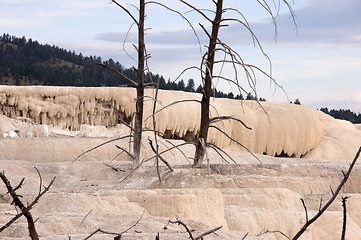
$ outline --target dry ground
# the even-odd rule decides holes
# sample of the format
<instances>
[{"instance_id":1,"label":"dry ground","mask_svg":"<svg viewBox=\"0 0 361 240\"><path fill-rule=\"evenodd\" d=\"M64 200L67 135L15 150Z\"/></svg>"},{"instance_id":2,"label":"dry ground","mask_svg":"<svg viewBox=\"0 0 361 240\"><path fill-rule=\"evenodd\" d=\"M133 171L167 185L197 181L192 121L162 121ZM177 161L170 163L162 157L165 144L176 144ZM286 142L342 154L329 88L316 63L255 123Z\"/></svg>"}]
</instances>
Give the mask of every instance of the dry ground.
<instances>
[{"instance_id":1,"label":"dry ground","mask_svg":"<svg viewBox=\"0 0 361 240\"><path fill-rule=\"evenodd\" d=\"M280 230L290 237L295 234L305 221L305 213L300 198L304 198L310 217L318 211L321 199L323 204L331 197L330 187L335 190L343 176L342 170L346 171L352 159L346 160L324 160L285 158L279 158L257 155L262 164L248 153L228 152L238 163L227 163L214 152L210 152L211 174L207 175L207 168L192 169L187 159L178 150L164 156L175 169L172 173L161 164L162 183L159 183L153 159L147 162L123 182L124 177L130 173L133 166L126 154L122 154L112 161L119 152L115 144L128 148L128 141L118 141L100 148L71 163L77 155L90 148L110 139L51 134L47 137L27 138L8 138L0 140L0 170L4 172L14 187L25 177L25 183L18 193L22 195L23 202L29 202L36 196L39 186L39 178L34 167L38 168L42 175L43 183L47 185L55 175L56 180L50 191L43 196L31 212L37 220L36 226L41 239L83 239L98 228L114 232L122 232L138 220L144 211L144 215L136 226L123 235L123 239L154 239L158 232L161 239L189 239L183 227L170 224L167 230L162 229L169 220L178 218L195 230L197 234L218 226L223 226L216 234L209 235L204 239L240 239L248 233L247 239L287 239L277 233L255 236L261 232L267 230ZM341 196L349 196L348 202L347 239L361 239L361 165L357 164L341 194L330 208L306 233L302 239L340 239L342 227L342 209ZM0 226L4 224L15 215L16 211L4 186L0 183ZM26 220L22 218L0 234L0 239L26 239L28 235ZM144 158L152 155L145 135L143 154ZM191 157L194 151L192 145L181 148L187 157ZM96 234L92 239L114 239L111 235ZM159 144L163 147L170 144L163 140ZM120 171L116 171L103 163L108 163ZM171 141L175 144L183 141Z\"/></svg>"}]
</instances>

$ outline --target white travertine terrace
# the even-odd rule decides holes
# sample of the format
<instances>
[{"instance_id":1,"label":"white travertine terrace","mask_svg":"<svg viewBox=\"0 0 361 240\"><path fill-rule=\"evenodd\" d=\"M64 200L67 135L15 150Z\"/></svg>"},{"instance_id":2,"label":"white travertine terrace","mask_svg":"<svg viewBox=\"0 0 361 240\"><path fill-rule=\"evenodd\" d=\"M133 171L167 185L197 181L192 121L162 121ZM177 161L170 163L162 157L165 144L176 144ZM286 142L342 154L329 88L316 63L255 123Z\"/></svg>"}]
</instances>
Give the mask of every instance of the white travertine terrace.
<instances>
[{"instance_id":1,"label":"white travertine terrace","mask_svg":"<svg viewBox=\"0 0 361 240\"><path fill-rule=\"evenodd\" d=\"M13 118L25 118L39 124L45 124L71 130L78 130L82 124L99 125L110 127L120 124L121 120L129 122L132 114L135 110L135 89L110 87L90 88L35 86L0 86L0 114ZM324 135L324 129L319 117L318 111L302 106L285 103L276 103L262 102L262 106L253 101L242 101L226 99L212 99L211 117L220 116L231 116L241 120L253 130L247 129L238 122L229 120L216 123L216 126L225 131L230 136L255 153L265 153L272 156L283 154L290 156L300 157L319 145ZM200 116L200 103L195 101L188 101L173 105L156 114L156 130L163 132L167 135L192 141L199 130ZM165 91L159 90L157 109L179 100L200 100L200 96L196 94L174 91ZM216 129L210 127L208 141L216 144L220 147L233 150L244 150ZM146 90L144 119L146 127L153 128L153 122L151 118L147 119L152 113L154 90Z\"/></svg>"}]
</instances>

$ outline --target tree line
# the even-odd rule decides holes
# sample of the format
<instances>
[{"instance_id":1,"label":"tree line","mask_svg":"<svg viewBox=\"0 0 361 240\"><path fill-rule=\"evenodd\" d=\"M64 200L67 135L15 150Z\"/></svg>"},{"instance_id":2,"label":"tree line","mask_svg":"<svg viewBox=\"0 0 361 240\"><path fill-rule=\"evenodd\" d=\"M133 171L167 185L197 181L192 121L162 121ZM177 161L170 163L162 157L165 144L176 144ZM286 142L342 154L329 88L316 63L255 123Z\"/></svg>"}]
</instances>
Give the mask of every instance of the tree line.
<instances>
[{"instance_id":1,"label":"tree line","mask_svg":"<svg viewBox=\"0 0 361 240\"><path fill-rule=\"evenodd\" d=\"M327 114L328 114L337 119L345 120L349 121L353 123L361 123L361 113L355 113L353 112L349 109L345 110L345 109L336 110L334 109L328 110L327 106L326 108L322 108L319 110Z\"/></svg>"},{"instance_id":2,"label":"tree line","mask_svg":"<svg viewBox=\"0 0 361 240\"><path fill-rule=\"evenodd\" d=\"M337 110L333 109L330 110L326 107L319 109L321 111L335 118L336 119L346 120L356 124L359 123L361 123L361 113L355 113L350 110L351 109L344 110L346 109L341 109ZM299 99L298 98L293 102L291 101L290 103L295 103L293 104L301 105L301 103Z\"/></svg>"},{"instance_id":3,"label":"tree line","mask_svg":"<svg viewBox=\"0 0 361 240\"><path fill-rule=\"evenodd\" d=\"M21 38L4 33L0 38L0 84L7 85L14 83L17 85L37 85L60 86L94 87L107 86L131 86L127 80L120 76L98 65L97 63L102 63L119 71L131 79L136 79L136 71L130 68L126 68L117 61L112 59L104 60L99 56L83 56L81 53L77 54L73 51L67 50L54 45L44 44L40 44L36 40L28 39L24 36ZM159 79L159 88L166 90L175 90L202 93L202 85L196 87L194 79L189 79L186 82L182 79L176 82L169 79L166 81L162 75L150 73L145 76L145 82L148 83ZM353 123L361 123L361 114L342 109L338 110L334 109L330 110L326 107L319 110L337 119L347 120ZM266 99L256 97L250 93L243 97L242 94L234 95L232 92L226 93L216 89L212 89L212 97L222 98L266 101ZM300 104L299 99L295 99L294 104Z\"/></svg>"},{"instance_id":4,"label":"tree line","mask_svg":"<svg viewBox=\"0 0 361 240\"><path fill-rule=\"evenodd\" d=\"M120 63L112 59L104 60L99 56L83 56L81 53L77 54L73 51L67 50L54 45L45 44L41 44L30 38L28 39L24 36L21 38L4 33L0 38L0 84L5 85L37 85L60 86L94 87L107 86L126 86L131 87L128 81L123 77L96 64L101 63L110 67L120 72L125 76L131 79L137 79L137 72L132 68L126 68ZM159 80L159 88L166 90L179 90L187 92L202 93L202 85L196 86L193 78L186 81L182 79L178 81L165 80L162 75L150 73L145 76L145 83L148 83ZM212 91L212 97L246 100L256 100L265 101L265 98L259 98L250 93L243 98L242 94L235 95L231 92L225 93L215 88Z\"/></svg>"}]
</instances>

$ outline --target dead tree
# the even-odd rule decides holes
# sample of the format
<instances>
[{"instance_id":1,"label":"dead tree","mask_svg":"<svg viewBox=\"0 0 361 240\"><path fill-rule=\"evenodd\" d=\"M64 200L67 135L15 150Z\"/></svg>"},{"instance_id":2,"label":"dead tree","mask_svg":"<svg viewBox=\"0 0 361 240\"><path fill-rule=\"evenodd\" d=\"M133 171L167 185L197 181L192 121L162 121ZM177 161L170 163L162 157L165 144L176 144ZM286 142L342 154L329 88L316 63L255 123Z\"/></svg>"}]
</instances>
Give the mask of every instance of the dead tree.
<instances>
[{"instance_id":1,"label":"dead tree","mask_svg":"<svg viewBox=\"0 0 361 240\"><path fill-rule=\"evenodd\" d=\"M223 10L223 0L218 0L216 4L216 13L213 21L212 22L212 32L209 41L207 55L206 66L206 70L203 85L204 85L203 90L201 106L201 123L197 141L194 160L193 167L198 166L202 161L204 157L205 153L205 149L202 145L202 139L205 143L207 141L208 129L210 120L209 115L210 109L209 111L211 93L212 89L212 82L213 70L215 58L218 34L221 22Z\"/></svg>"},{"instance_id":2,"label":"dead tree","mask_svg":"<svg viewBox=\"0 0 361 240\"><path fill-rule=\"evenodd\" d=\"M203 161L205 150L202 146L201 139L208 144L207 139L209 127L211 126L210 109L210 101L212 92L213 80L216 78L227 81L235 85L240 92L248 93L240 84L238 78L238 69L239 67L244 70L248 83L254 93L256 93L255 84L256 86L256 76L255 72L257 71L266 76L279 87L280 87L272 77L271 74L271 69L269 74L256 66L250 64L246 64L238 53L228 45L221 40L219 34L220 27L227 27L229 22L238 23L247 29L252 36L254 44L258 46L263 55L269 60L270 66L271 64L270 59L264 51L258 39L252 30L246 19L240 11L234 8L227 8L223 7L223 0L212 1L215 6L215 10L206 9L192 5L188 2L183 0L179 0L184 4L200 15L204 19L212 25L210 34L203 25L199 24L202 30L204 31L208 38L209 42L205 49L207 49L202 59L201 67L196 69L200 70L203 86L202 93L200 129L197 136L196 148L193 167L199 166ZM234 72L234 78L223 77L221 72L219 76L214 74L214 69L217 64L221 64L221 68L222 70L225 64L230 65ZM275 26L275 30L277 33L277 26L275 16L271 8L266 0L256 2L269 13ZM227 18L223 16L228 12L239 14L240 18ZM292 9L286 0L282 1L286 4L294 21L294 14ZM223 53L225 57L217 61L216 56L217 52ZM204 12L206 11L214 14L213 19L209 18ZM278 13L279 8L273 0L273 2ZM229 118L223 118L222 120L234 120Z\"/></svg>"},{"instance_id":3,"label":"dead tree","mask_svg":"<svg viewBox=\"0 0 361 240\"><path fill-rule=\"evenodd\" d=\"M142 137L143 116L144 98L144 67L145 55L144 30L145 8L145 4L144 0L139 0L139 12L138 33L138 57L137 80L137 84L136 90L137 88L136 110L135 114L134 131L134 139L133 148L135 160L135 164L139 166L140 160L140 152Z\"/></svg>"},{"instance_id":4,"label":"dead tree","mask_svg":"<svg viewBox=\"0 0 361 240\"><path fill-rule=\"evenodd\" d=\"M133 152L134 162L136 166L140 164L140 153L142 138L143 117L144 101L144 89L146 85L144 82L145 70L145 60L149 57L146 53L144 38L144 34L145 28L144 29L145 11L145 0L139 0L139 6L138 10L139 14L138 21L131 12L122 5L116 1L112 0L112 1L129 15L133 21L137 25L138 39L138 45L139 46L135 47L138 54L138 58L137 61L138 65L136 69L137 75L137 81L130 79L118 71L105 65L100 63L100 65L109 69L128 80L136 89L136 108L134 122L134 132L132 136L133 138Z\"/></svg>"},{"instance_id":5,"label":"dead tree","mask_svg":"<svg viewBox=\"0 0 361 240\"><path fill-rule=\"evenodd\" d=\"M0 172L0 178L1 178L13 200L14 205L22 211L10 220L10 221L0 228L0 233L7 228L19 218L23 215L26 219L28 224L29 237L33 240L38 240L39 238L36 229L34 220L30 211L32 208L38 201L49 189L55 180L55 176L51 181L47 187L42 185L42 178L39 171L35 168L38 173L40 180L39 187L39 191L37 197L26 207L20 199L21 196L16 193L17 190L21 188L25 178L23 178L17 186L13 188L10 182L7 178L4 172Z\"/></svg>"}]
</instances>

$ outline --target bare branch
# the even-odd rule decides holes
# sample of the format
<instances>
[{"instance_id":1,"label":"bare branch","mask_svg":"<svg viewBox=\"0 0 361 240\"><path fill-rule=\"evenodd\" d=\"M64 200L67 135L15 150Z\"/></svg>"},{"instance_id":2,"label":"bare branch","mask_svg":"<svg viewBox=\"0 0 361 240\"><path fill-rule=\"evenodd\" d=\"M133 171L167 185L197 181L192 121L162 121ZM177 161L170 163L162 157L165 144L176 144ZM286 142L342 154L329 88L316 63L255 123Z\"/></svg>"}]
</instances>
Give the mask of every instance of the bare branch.
<instances>
[{"instance_id":1,"label":"bare branch","mask_svg":"<svg viewBox=\"0 0 361 240\"><path fill-rule=\"evenodd\" d=\"M42 178L40 173L38 169L34 166L34 168L37 172L39 177L39 190L38 195L40 195L42 188Z\"/></svg>"},{"instance_id":2,"label":"bare branch","mask_svg":"<svg viewBox=\"0 0 361 240\"><path fill-rule=\"evenodd\" d=\"M125 138L132 137L132 135L128 135L124 136L112 139L102 143L82 153L73 160L72 163L73 163L77 160L82 156L102 146L118 140L124 139Z\"/></svg>"},{"instance_id":3,"label":"bare branch","mask_svg":"<svg viewBox=\"0 0 361 240\"><path fill-rule=\"evenodd\" d=\"M300 199L304 208L306 217L306 222L308 222L308 213L307 208L303 199L302 198Z\"/></svg>"},{"instance_id":4,"label":"bare branch","mask_svg":"<svg viewBox=\"0 0 361 240\"><path fill-rule=\"evenodd\" d=\"M139 25L138 21L137 21L133 15L133 14L130 13L128 9L127 9L123 6L114 0L111 1L114 3L125 11L132 19L137 25Z\"/></svg>"},{"instance_id":5,"label":"bare branch","mask_svg":"<svg viewBox=\"0 0 361 240\"><path fill-rule=\"evenodd\" d=\"M14 188L14 191L16 191L21 188L23 183L25 179L25 177L23 178L22 179L18 185L18 186Z\"/></svg>"},{"instance_id":6,"label":"bare branch","mask_svg":"<svg viewBox=\"0 0 361 240\"><path fill-rule=\"evenodd\" d=\"M54 182L55 180L55 176L52 180L47 187L45 185L43 191L41 191L42 180L40 172L35 168L38 173L40 177L40 190L36 198L26 207L21 201L15 191L12 187L9 180L8 180L3 172L0 172L0 177L4 183L9 193L13 199L14 204L22 211L18 214L2 227L0 228L0 232L1 232L8 227L23 215L24 215L27 220L29 233L29 237L33 240L35 240L39 239L35 226L35 222L30 212L32 208L38 201L49 189ZM18 188L20 185L19 183Z\"/></svg>"},{"instance_id":7,"label":"bare branch","mask_svg":"<svg viewBox=\"0 0 361 240\"><path fill-rule=\"evenodd\" d=\"M121 150L127 154L133 159L135 158L133 154L132 154L124 148L120 146L116 145L117 148Z\"/></svg>"},{"instance_id":8,"label":"bare branch","mask_svg":"<svg viewBox=\"0 0 361 240\"><path fill-rule=\"evenodd\" d=\"M150 1L145 4L155 4L161 6L166 9L177 14L186 21L191 28L193 32L197 39L200 50L201 53L201 45L199 37L190 21L181 13L180 12L169 7L159 2L154 1Z\"/></svg>"},{"instance_id":9,"label":"bare branch","mask_svg":"<svg viewBox=\"0 0 361 240\"><path fill-rule=\"evenodd\" d=\"M136 23L133 22L129 28L123 41L123 45L122 45L123 47L122 48L124 52L125 52L127 56L136 62L137 62L137 60L131 56L125 48L125 45L129 34L131 30Z\"/></svg>"},{"instance_id":10,"label":"bare branch","mask_svg":"<svg viewBox=\"0 0 361 240\"><path fill-rule=\"evenodd\" d=\"M209 18L199 9L195 7L189 3L183 0L181 0L179 1L191 8L195 11L197 12L202 16L208 21L212 23L213 21Z\"/></svg>"},{"instance_id":11,"label":"bare branch","mask_svg":"<svg viewBox=\"0 0 361 240\"><path fill-rule=\"evenodd\" d=\"M167 105L156 111L151 115L147 117L144 121L145 122L150 118L154 116L154 115L167 108L173 105L186 102L196 102L201 103L201 101L200 100L186 99L187 100L183 100L175 101Z\"/></svg>"},{"instance_id":12,"label":"bare branch","mask_svg":"<svg viewBox=\"0 0 361 240\"><path fill-rule=\"evenodd\" d=\"M125 170L118 168L115 167L110 165L110 164L103 162L104 165L108 167L109 167L115 171L120 172L125 172Z\"/></svg>"},{"instance_id":13,"label":"bare branch","mask_svg":"<svg viewBox=\"0 0 361 240\"><path fill-rule=\"evenodd\" d=\"M203 233L195 238L195 240L199 240L199 239L203 240L203 237L212 233L214 233L220 229L222 228L222 226L218 226L220 227L217 227L208 231L207 231L204 233Z\"/></svg>"},{"instance_id":14,"label":"bare branch","mask_svg":"<svg viewBox=\"0 0 361 240\"><path fill-rule=\"evenodd\" d=\"M83 224L87 217L92 213L93 209L91 209L84 217L79 225L79 227Z\"/></svg>"},{"instance_id":15,"label":"bare branch","mask_svg":"<svg viewBox=\"0 0 361 240\"><path fill-rule=\"evenodd\" d=\"M163 159L162 158L163 157L159 156L159 148L156 130L156 125L155 114L157 101L159 89L159 77L157 80L155 95L153 103L152 116L154 133L154 137L156 146L156 150L154 147L150 138L149 140L148 138L151 148L156 155L156 169L159 181L161 183L162 180L160 175L159 166L159 159L160 157L164 163L166 163L167 167L169 165L168 162ZM171 171L173 171L171 167L170 166Z\"/></svg>"},{"instance_id":16,"label":"bare branch","mask_svg":"<svg viewBox=\"0 0 361 240\"><path fill-rule=\"evenodd\" d=\"M231 158L229 154L222 149L220 148L216 145L212 143L208 142L207 141L207 146L211 147L214 151L215 150L218 155L228 164L229 164L229 163L221 153L221 152L229 158L236 164L238 164L233 160L235 159Z\"/></svg>"},{"instance_id":17,"label":"bare branch","mask_svg":"<svg viewBox=\"0 0 361 240\"><path fill-rule=\"evenodd\" d=\"M222 133L228 138L232 141L239 145L246 150L255 158L262 164L263 164L261 160L251 151L245 146L239 142L228 135L228 134L218 127L213 125L208 126L211 128L212 127L216 129Z\"/></svg>"},{"instance_id":18,"label":"bare branch","mask_svg":"<svg viewBox=\"0 0 361 240\"><path fill-rule=\"evenodd\" d=\"M182 150L177 146L170 141L166 139L166 142L170 144L178 150L189 163L190 163L189 159L188 158Z\"/></svg>"},{"instance_id":19,"label":"bare branch","mask_svg":"<svg viewBox=\"0 0 361 240\"><path fill-rule=\"evenodd\" d=\"M135 168L124 177L123 178L119 183L121 183L125 181L127 179L137 170L138 170L145 161L143 159Z\"/></svg>"},{"instance_id":20,"label":"bare branch","mask_svg":"<svg viewBox=\"0 0 361 240\"><path fill-rule=\"evenodd\" d=\"M97 64L110 70L114 72L124 78L128 81L134 86L136 87L139 84L137 83L117 70L104 64L100 63L97 62Z\"/></svg>"},{"instance_id":21,"label":"bare branch","mask_svg":"<svg viewBox=\"0 0 361 240\"><path fill-rule=\"evenodd\" d=\"M309 226L313 223L323 214L336 198L338 194L341 190L344 185L347 181L356 162L360 155L361 151L361 147L360 147L353 160L347 172L340 183L336 190L332 195L332 196L328 202L325 205L315 216L305 223L305 224L296 234L292 239L293 240L295 240L299 238L306 230Z\"/></svg>"},{"instance_id":22,"label":"bare branch","mask_svg":"<svg viewBox=\"0 0 361 240\"><path fill-rule=\"evenodd\" d=\"M180 147L186 145L195 145L195 143L191 142L185 142L183 143L182 143L178 145L171 147L159 153L159 155L161 155L172 150ZM149 158L142 161L146 162L152 160L154 157L155 159L155 156L151 156L153 157L149 157Z\"/></svg>"},{"instance_id":23,"label":"bare branch","mask_svg":"<svg viewBox=\"0 0 361 240\"><path fill-rule=\"evenodd\" d=\"M243 238L241 239L244 240L245 240L249 233L247 232Z\"/></svg>"},{"instance_id":24,"label":"bare branch","mask_svg":"<svg viewBox=\"0 0 361 240\"><path fill-rule=\"evenodd\" d=\"M189 235L189 238L193 240L195 240L192 234L192 230L189 229L187 225L180 220L178 219L174 220L176 221L169 220L167 225L164 228L164 230L166 230L169 223L181 225L184 227Z\"/></svg>"},{"instance_id":25,"label":"bare branch","mask_svg":"<svg viewBox=\"0 0 361 240\"><path fill-rule=\"evenodd\" d=\"M158 153L154 147L151 139L148 139L150 145L152 150L156 155L157 158L158 156L160 160L161 159L162 162L168 167L170 171L174 171L173 169L167 161L159 154Z\"/></svg>"},{"instance_id":26,"label":"bare branch","mask_svg":"<svg viewBox=\"0 0 361 240\"><path fill-rule=\"evenodd\" d=\"M214 117L210 119L210 124L215 123L220 121L229 120L233 120L239 122L246 128L250 130L252 130L252 128L248 127L242 120L235 118L231 116L217 116L219 117Z\"/></svg>"},{"instance_id":27,"label":"bare branch","mask_svg":"<svg viewBox=\"0 0 361 240\"><path fill-rule=\"evenodd\" d=\"M319 207L319 211L320 211L322 207L322 203L323 199L321 197Z\"/></svg>"},{"instance_id":28,"label":"bare branch","mask_svg":"<svg viewBox=\"0 0 361 240\"><path fill-rule=\"evenodd\" d=\"M256 237L258 237L265 234L272 233L278 233L285 237L286 238L290 240L291 240L291 238L287 236L287 235L280 231L276 230L274 231L270 230L266 230L256 235Z\"/></svg>"},{"instance_id":29,"label":"bare branch","mask_svg":"<svg viewBox=\"0 0 361 240\"><path fill-rule=\"evenodd\" d=\"M125 230L119 233L107 231L105 231L99 228L85 238L83 239L86 240L90 238L95 235L95 234L99 232L105 234L111 235L115 235L117 236L113 239L121 239L121 238L123 234L128 232L128 231L136 226L140 221L143 217L145 212L145 209L144 209L142 214L138 220L132 225Z\"/></svg>"},{"instance_id":30,"label":"bare branch","mask_svg":"<svg viewBox=\"0 0 361 240\"><path fill-rule=\"evenodd\" d=\"M164 229L165 231L168 227L169 223L181 225L184 227L188 234L190 239L193 240L203 240L203 239L205 236L215 232L222 228L222 226L220 226L205 232L196 237L193 236L192 232L194 232L194 230L191 230L185 223L178 219L177 219L173 221L171 220L169 220L165 227L164 225Z\"/></svg>"}]
</instances>

